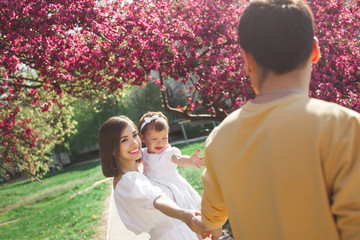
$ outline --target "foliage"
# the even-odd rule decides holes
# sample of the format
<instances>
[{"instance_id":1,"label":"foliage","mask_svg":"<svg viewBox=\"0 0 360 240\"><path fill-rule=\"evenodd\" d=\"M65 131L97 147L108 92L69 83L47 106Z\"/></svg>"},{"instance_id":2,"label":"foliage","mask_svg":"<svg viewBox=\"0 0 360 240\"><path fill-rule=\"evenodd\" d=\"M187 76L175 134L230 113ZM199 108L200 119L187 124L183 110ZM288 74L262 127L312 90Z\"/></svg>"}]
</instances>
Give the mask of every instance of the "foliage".
<instances>
[{"instance_id":1,"label":"foliage","mask_svg":"<svg viewBox=\"0 0 360 240\"><path fill-rule=\"evenodd\" d=\"M0 0L0 63L0 127L1 131L0 138L1 145L0 150L0 166L8 172L24 171L33 176L42 176L42 170L47 170L49 160L48 155L51 148L54 144L60 142L66 135L71 133L73 127L69 119L69 108L62 108L67 105L71 105L71 101L67 99L70 95L86 97L86 90L91 90L91 76L84 76L81 71L87 68L90 61L97 61L95 56L100 50L96 47L92 48L91 44L96 37L83 29L91 28L100 15L96 13L96 4L92 1L62 1Z\"/></svg>"},{"instance_id":2,"label":"foliage","mask_svg":"<svg viewBox=\"0 0 360 240\"><path fill-rule=\"evenodd\" d=\"M161 111L162 109L159 89L158 86L152 83L149 83L144 87L133 86L128 93L123 102L124 109L122 113L127 116L134 121L135 124L137 124L143 114L148 111Z\"/></svg>"},{"instance_id":3,"label":"foliage","mask_svg":"<svg viewBox=\"0 0 360 240\"><path fill-rule=\"evenodd\" d=\"M104 205L103 203L110 190L109 183L102 183L71 198L71 196L90 187L93 183L103 179L99 162L91 163L64 168L63 172L57 174L52 176L45 177L42 184L26 180L4 185L0 187L0 223L16 220L18 221L0 226L0 233L3 239L90 239L94 232L93 226L97 225L103 210Z\"/></svg>"},{"instance_id":4,"label":"foliage","mask_svg":"<svg viewBox=\"0 0 360 240\"><path fill-rule=\"evenodd\" d=\"M133 86L126 95L122 104L124 108L122 114L126 115L136 123L137 123L143 114L148 111L163 111L163 107L161 99L160 92L158 85L153 82L149 82L143 87L137 86ZM183 88L182 85L175 81L170 80L165 83L167 95L169 96L169 104L174 107L183 105L187 103L186 95L182 93ZM170 114L165 113L165 114L171 122L173 116Z\"/></svg>"},{"instance_id":5,"label":"foliage","mask_svg":"<svg viewBox=\"0 0 360 240\"><path fill-rule=\"evenodd\" d=\"M24 113L31 104L35 112L46 113L57 104L59 109L72 102L60 103L60 97L74 96L83 99L97 99L101 95L115 94L129 84L143 86L153 78L154 71L160 74L152 80L160 87L164 109L192 120L207 119L220 121L229 113L254 96L249 80L245 73L236 34L236 24L247 0L170 0L141 0L133 1L111 0L98 1L92 0L53 0L43 1L21 0L0 0L0 96L1 159L0 164L4 168L6 164L21 170L18 165L32 173L32 167L27 163L36 161L45 162L46 151L42 151L42 146L49 145L51 140L31 123L36 119ZM311 84L310 95L319 98L335 102L360 112L359 87L359 38L358 40L360 5L359 1L334 0L324 1L308 1L314 12L317 32L323 53L322 60L315 67ZM181 106L170 106L166 90L166 82L171 79L185 83L188 89L184 91L187 97L187 103ZM57 134L57 139L62 139L71 128ZM34 149L40 150L40 155L36 155ZM23 69L30 70L25 75Z\"/></svg>"},{"instance_id":6,"label":"foliage","mask_svg":"<svg viewBox=\"0 0 360 240\"><path fill-rule=\"evenodd\" d=\"M111 95L104 97L100 99L96 102L86 99L81 99L77 101L74 105L74 113L72 117L77 124L76 128L76 132L66 139L66 143L68 144L68 149L72 152L83 152L86 148L96 146L98 139L98 131L102 123L108 118L112 116L123 114L123 110L124 108L122 104L123 95L118 95Z\"/></svg>"},{"instance_id":7,"label":"foliage","mask_svg":"<svg viewBox=\"0 0 360 240\"><path fill-rule=\"evenodd\" d=\"M71 105L65 108L59 106L68 104L69 99L63 98L56 98L57 103L46 112L39 111L33 104L26 102L27 98L19 94L17 100L13 100L12 103L22 107L20 121L14 123L12 127L12 131L17 134L17 138L11 136L12 132L6 131L2 137L3 145L0 146L0 154L3 157L0 162L1 167L7 171L2 172L4 177L9 177L9 175L15 174L19 171L27 171L30 175L41 177L48 170L51 159L51 152L56 143L63 141L65 137L73 133L75 124L71 119L72 111ZM1 111L0 114L4 114L7 111ZM20 111L20 107L16 108Z\"/></svg>"},{"instance_id":8,"label":"foliage","mask_svg":"<svg viewBox=\"0 0 360 240\"><path fill-rule=\"evenodd\" d=\"M77 153L82 152L92 147L96 146L98 139L98 131L103 122L110 117L117 115L126 115L136 123L146 111L161 111L162 109L159 89L157 85L153 83L148 83L145 87L132 86L127 88L120 94L115 94L104 96L96 101L85 99L80 99L73 104L73 109L72 120L77 123L76 126L76 133L74 133L69 137L67 137L65 142L69 149L76 158L80 158ZM176 96L172 100L173 103L179 103L182 99ZM177 89L173 86L169 86L168 90L171 94L172 89ZM76 161L80 159L75 159Z\"/></svg>"}]
</instances>

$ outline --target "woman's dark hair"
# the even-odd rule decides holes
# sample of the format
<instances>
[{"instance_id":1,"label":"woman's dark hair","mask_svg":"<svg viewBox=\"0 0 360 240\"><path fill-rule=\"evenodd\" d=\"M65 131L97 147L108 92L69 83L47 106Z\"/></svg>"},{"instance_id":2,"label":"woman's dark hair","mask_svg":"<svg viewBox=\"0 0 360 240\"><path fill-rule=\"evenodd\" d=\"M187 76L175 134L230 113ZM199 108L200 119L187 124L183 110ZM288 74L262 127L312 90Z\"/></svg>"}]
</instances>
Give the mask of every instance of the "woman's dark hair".
<instances>
[{"instance_id":1,"label":"woman's dark hair","mask_svg":"<svg viewBox=\"0 0 360 240\"><path fill-rule=\"evenodd\" d=\"M135 125L128 117L124 116L116 116L110 118L102 124L99 133L99 147L101 163L103 173L105 177L114 177L117 173L116 162L113 155L114 150L117 157L119 154L119 149L120 139L121 135L126 127L130 124L132 124L136 130L137 129Z\"/></svg>"},{"instance_id":2,"label":"woman's dark hair","mask_svg":"<svg viewBox=\"0 0 360 240\"><path fill-rule=\"evenodd\" d=\"M277 74L282 74L298 68L302 66L310 56L313 48L314 38L314 24L312 11L306 3L302 0L255 0L250 2L242 14L239 21L238 30L239 41L241 48L249 52L254 58L257 64L266 71L272 71Z\"/></svg>"}]
</instances>

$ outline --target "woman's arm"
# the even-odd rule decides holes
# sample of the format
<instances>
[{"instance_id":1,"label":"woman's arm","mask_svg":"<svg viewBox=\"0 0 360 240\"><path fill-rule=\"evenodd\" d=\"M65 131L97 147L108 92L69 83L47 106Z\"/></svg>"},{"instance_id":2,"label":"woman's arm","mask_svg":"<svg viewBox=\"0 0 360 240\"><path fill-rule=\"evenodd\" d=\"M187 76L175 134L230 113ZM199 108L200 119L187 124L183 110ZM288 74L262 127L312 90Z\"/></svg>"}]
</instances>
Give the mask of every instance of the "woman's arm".
<instances>
[{"instance_id":1,"label":"woman's arm","mask_svg":"<svg viewBox=\"0 0 360 240\"><path fill-rule=\"evenodd\" d=\"M209 232L202 223L201 220L200 213L196 212L190 210L182 209L176 205L173 201L168 198L164 196L159 196L159 197L155 199L153 204L156 209L157 209L166 215L170 217L178 219L182 221L193 231L203 236L205 236L209 235Z\"/></svg>"}]
</instances>

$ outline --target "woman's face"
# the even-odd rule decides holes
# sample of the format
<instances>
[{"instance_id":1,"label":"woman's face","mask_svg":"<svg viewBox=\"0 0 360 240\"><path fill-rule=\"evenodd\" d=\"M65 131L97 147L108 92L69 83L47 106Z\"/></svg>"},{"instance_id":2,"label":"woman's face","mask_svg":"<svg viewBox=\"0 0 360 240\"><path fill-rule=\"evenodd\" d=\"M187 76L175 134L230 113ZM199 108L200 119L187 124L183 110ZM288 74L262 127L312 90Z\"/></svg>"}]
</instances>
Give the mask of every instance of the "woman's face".
<instances>
[{"instance_id":1,"label":"woman's face","mask_svg":"<svg viewBox=\"0 0 360 240\"><path fill-rule=\"evenodd\" d=\"M141 158L141 140L137 131L132 124L128 124L125 128L123 132L120 137L119 150L119 157L118 155L119 161L123 164L130 163L137 160Z\"/></svg>"}]
</instances>

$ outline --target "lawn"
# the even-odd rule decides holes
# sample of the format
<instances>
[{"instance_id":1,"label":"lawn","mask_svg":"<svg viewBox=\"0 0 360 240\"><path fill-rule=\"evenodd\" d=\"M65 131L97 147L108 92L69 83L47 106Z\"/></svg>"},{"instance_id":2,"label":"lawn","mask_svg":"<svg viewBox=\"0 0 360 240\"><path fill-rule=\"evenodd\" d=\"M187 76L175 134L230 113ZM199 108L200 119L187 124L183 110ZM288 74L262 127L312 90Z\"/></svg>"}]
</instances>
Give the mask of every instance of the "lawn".
<instances>
[{"instance_id":1,"label":"lawn","mask_svg":"<svg viewBox=\"0 0 360 240\"><path fill-rule=\"evenodd\" d=\"M64 168L62 172L44 179L42 184L36 181L25 180L10 184L4 185L0 187L0 223L16 221L0 225L0 233L1 239L63 239L90 239L94 233L93 226L96 226L103 209L105 197L109 194L110 190L107 181L99 184L87 191L80 193L79 192L86 189L96 182L104 179L99 162L98 162Z\"/></svg>"},{"instance_id":2,"label":"lawn","mask_svg":"<svg viewBox=\"0 0 360 240\"><path fill-rule=\"evenodd\" d=\"M178 167L178 170L181 175L192 185L195 190L197 190L200 195L202 195L203 188L202 185L201 178L201 174L203 170L204 166L200 169L198 169L194 167ZM175 146L180 149L183 155L190 155L190 156L198 149L202 149L202 150L199 154L199 156L204 156L204 151L205 141L201 141L203 142L198 142L187 145L181 145Z\"/></svg>"},{"instance_id":3,"label":"lawn","mask_svg":"<svg viewBox=\"0 0 360 240\"><path fill-rule=\"evenodd\" d=\"M110 192L109 181L102 181L105 179L101 171L101 167L99 162L94 162L81 165L67 167L57 174L42 179L42 184L36 181L24 180L9 184L0 185L0 235L2 240L31 239L91 239L95 232L96 227L103 210L105 199ZM201 195L202 187L200 176L203 169L197 169L193 167L179 167L179 171ZM200 142L187 145L178 146L184 154L190 155L199 148L204 149L204 142ZM98 183L97 185L93 186L94 183Z\"/></svg>"}]
</instances>

